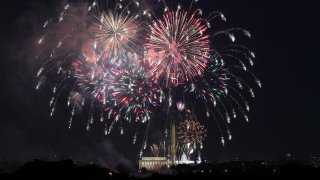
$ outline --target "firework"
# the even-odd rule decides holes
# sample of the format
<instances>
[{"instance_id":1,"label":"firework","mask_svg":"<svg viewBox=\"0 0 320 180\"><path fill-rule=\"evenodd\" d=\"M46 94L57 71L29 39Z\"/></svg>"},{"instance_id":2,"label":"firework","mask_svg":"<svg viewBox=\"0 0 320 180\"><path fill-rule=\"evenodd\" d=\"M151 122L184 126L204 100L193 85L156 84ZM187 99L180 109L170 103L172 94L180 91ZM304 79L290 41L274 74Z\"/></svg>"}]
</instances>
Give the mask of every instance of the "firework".
<instances>
[{"instance_id":1,"label":"firework","mask_svg":"<svg viewBox=\"0 0 320 180\"><path fill-rule=\"evenodd\" d=\"M146 52L146 60L150 65L151 71L158 80L163 88L168 92L167 103L168 111L170 110L173 103L177 103L177 109L182 112L180 99L184 99L185 110L194 107L203 107L203 110L197 111L196 114L203 113L210 119L214 120L221 134L221 142L224 147L226 137L231 140L232 136L229 126L233 118L243 118L246 122L250 121L247 114L250 109L249 104L249 97L255 97L254 89L246 80L250 78L255 82L258 87L261 87L261 83L251 71L249 67L254 65L255 54L252 50L245 46L238 43L236 37L242 35L251 39L251 35L248 30L240 28L228 28L220 30L211 28L216 26L210 22L219 23L224 22L228 19L221 12L215 11L204 17L201 9L192 10L198 1L192 0L188 10L183 10L182 6L178 5L176 10L170 10L165 0L160 1L164 5L162 18L154 17L153 22L150 26L150 32L145 44Z\"/></svg>"},{"instance_id":2,"label":"firework","mask_svg":"<svg viewBox=\"0 0 320 180\"><path fill-rule=\"evenodd\" d=\"M197 144L201 145L203 141L206 137L206 131L205 127L198 122L196 121L192 118L189 118L182 122L177 126L177 136L180 141L184 144L188 144L191 146L196 146Z\"/></svg>"},{"instance_id":3,"label":"firework","mask_svg":"<svg viewBox=\"0 0 320 180\"><path fill-rule=\"evenodd\" d=\"M178 139L177 148L177 154L180 160L184 154L188 160L189 158L190 160L190 156L193 152L198 151L203 148L203 142L207 135L206 133L207 131L204 126L199 123L199 122L195 120L195 116L190 113L188 113L188 115L186 119L178 124L177 129L177 135Z\"/></svg>"},{"instance_id":4,"label":"firework","mask_svg":"<svg viewBox=\"0 0 320 180\"><path fill-rule=\"evenodd\" d=\"M73 75L76 79L76 90L81 93L84 97L90 101L90 109L93 109L95 104L100 104L101 112L101 121L110 120L116 122L122 119L130 122L135 121L145 122L150 120L151 111L161 104L163 93L162 91L154 80L148 78L143 67L143 66L132 61L137 61L136 57L129 54L121 59L113 60L112 61L118 62L117 65L109 64L102 60L97 61L93 64L83 58L81 58L73 63ZM92 123L92 114L89 119L87 129ZM111 125L106 132L109 133L112 129Z\"/></svg>"},{"instance_id":5,"label":"firework","mask_svg":"<svg viewBox=\"0 0 320 180\"><path fill-rule=\"evenodd\" d=\"M94 24L96 25L91 29L91 33L94 37L96 41L96 45L99 52L100 52L105 56L113 57L125 54L129 51L134 51L133 47L137 41L136 37L137 37L139 29L138 27L137 16L134 17L129 14L125 13L118 13L117 11L113 12L109 11L110 12L102 12L100 15L96 17L99 22Z\"/></svg>"},{"instance_id":6,"label":"firework","mask_svg":"<svg viewBox=\"0 0 320 180\"><path fill-rule=\"evenodd\" d=\"M150 35L147 39L146 47L148 50L147 60L148 60L156 77L164 79L168 85L182 83L194 79L194 77L202 75L206 67L210 51L209 37L206 33L207 26L202 23L202 18L197 18L195 13L190 15L187 11L178 11L174 12L167 12L163 15L163 19L157 19L151 26Z\"/></svg>"},{"instance_id":7,"label":"firework","mask_svg":"<svg viewBox=\"0 0 320 180\"><path fill-rule=\"evenodd\" d=\"M178 103L177 101L177 108L179 111L183 111L185 107L185 104L183 102L179 101Z\"/></svg>"},{"instance_id":8,"label":"firework","mask_svg":"<svg viewBox=\"0 0 320 180\"><path fill-rule=\"evenodd\" d=\"M168 127L173 121L170 117L170 113L178 111L180 116L194 107L201 107L201 110L193 110L193 115L179 125L178 133L182 143L180 146L188 155L195 150L194 146L201 146L206 134L205 127L194 120L197 113L204 113L210 119L214 119L221 134L221 143L225 145L225 136L230 141L232 137L229 127L233 119L240 117L248 122L249 98L255 96L254 89L246 79L250 79L260 88L261 83L250 70L250 66L254 65L255 54L252 50L238 43L237 36L242 35L250 38L251 34L247 30L239 28L228 28L224 30L216 30L211 22L220 23L226 21L226 17L220 12L214 11L205 18L201 9L193 10L198 1L192 0L190 6L186 9L179 5L176 9L169 9L167 3L163 0L159 0L164 5L162 13L141 7L141 14L139 9L130 10L140 5L138 1L115 1L114 8L99 9L98 3L94 2L87 7L74 10L70 4L65 5L57 18L46 20L42 26L44 31L37 41L39 49L36 59L46 59L37 72L38 82L35 89L41 88L46 82L53 85L52 90L52 97L49 103L51 110L49 115L54 116L59 99L63 99L63 92L68 92L67 103L70 112L69 129L78 111L87 108L88 118L86 130L88 131L98 116L105 128L105 134L109 134L117 123L120 127L120 134L124 133L122 122L130 122L147 123L145 132L142 141L141 156L147 145L147 140L153 113L157 110L165 109L166 119L162 122L166 124L165 134L168 134ZM80 10L86 9L77 19L72 14ZM137 142L138 125L133 138L133 143ZM53 32L58 30L62 32Z\"/></svg>"},{"instance_id":9,"label":"firework","mask_svg":"<svg viewBox=\"0 0 320 180\"><path fill-rule=\"evenodd\" d=\"M125 120L131 121L131 115L133 114L136 121L140 121L145 122L151 119L150 118L151 110L159 106L162 101L163 92L159 87L156 81L152 79L149 79L143 66L139 65L135 66L131 64L133 63L127 62L130 66L119 69L117 71L113 70L115 77L113 83L113 90L111 93L112 97L111 98L114 102L113 112L116 108L119 115L123 110ZM106 110L110 110L108 107Z\"/></svg>"},{"instance_id":10,"label":"firework","mask_svg":"<svg viewBox=\"0 0 320 180\"><path fill-rule=\"evenodd\" d=\"M160 153L159 147L155 144L152 144L152 146L150 146L150 148L152 152L154 157L159 157L159 153Z\"/></svg>"},{"instance_id":11,"label":"firework","mask_svg":"<svg viewBox=\"0 0 320 180\"><path fill-rule=\"evenodd\" d=\"M45 61L37 73L39 80L36 87L37 90L46 82L49 76L51 82L56 77L57 81L52 89L53 94L49 104L51 108L50 116L53 116L57 107L57 102L63 98L61 94L65 91L69 91L67 105L71 110L69 124L70 129L77 110L79 111L88 106L88 121L86 129L89 130L91 125L97 117L96 113L100 112L100 121L105 123L105 133L109 134L116 122L123 119L130 121L145 121L149 119L150 108L156 106L159 99L160 90L153 81L147 77L145 72L138 62L136 53L137 49L134 45L140 30L139 23L139 13L131 13L129 8L139 6L138 1L131 1L126 4L115 2L114 9L99 10L100 6L95 1L86 8L73 6L70 3L64 6L62 11L56 21L53 19L46 20L43 26L44 34L37 42L40 49L44 49L35 57L38 59L45 57L47 52L50 52L49 60ZM57 40L57 45L52 47L53 42ZM122 135L123 131L121 126L120 132Z\"/></svg>"}]
</instances>

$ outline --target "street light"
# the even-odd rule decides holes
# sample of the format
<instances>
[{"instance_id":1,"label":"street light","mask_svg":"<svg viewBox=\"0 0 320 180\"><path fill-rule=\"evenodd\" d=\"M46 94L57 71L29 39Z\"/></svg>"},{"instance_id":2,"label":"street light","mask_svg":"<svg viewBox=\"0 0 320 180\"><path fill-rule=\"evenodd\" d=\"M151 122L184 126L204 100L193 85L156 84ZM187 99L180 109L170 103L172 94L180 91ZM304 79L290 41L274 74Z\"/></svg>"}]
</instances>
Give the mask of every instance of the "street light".
<instances>
[{"instance_id":1,"label":"street light","mask_svg":"<svg viewBox=\"0 0 320 180\"><path fill-rule=\"evenodd\" d=\"M112 180L112 174L113 176L112 172L108 172L108 176L110 176L111 180Z\"/></svg>"}]
</instances>

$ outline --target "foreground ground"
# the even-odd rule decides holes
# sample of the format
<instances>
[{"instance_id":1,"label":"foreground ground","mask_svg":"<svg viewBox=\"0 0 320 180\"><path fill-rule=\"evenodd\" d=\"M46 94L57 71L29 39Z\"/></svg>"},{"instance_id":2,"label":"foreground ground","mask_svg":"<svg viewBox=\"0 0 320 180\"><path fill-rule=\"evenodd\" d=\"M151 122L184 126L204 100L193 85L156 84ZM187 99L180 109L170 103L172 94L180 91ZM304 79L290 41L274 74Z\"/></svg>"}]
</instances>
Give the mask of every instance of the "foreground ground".
<instances>
[{"instance_id":1,"label":"foreground ground","mask_svg":"<svg viewBox=\"0 0 320 180\"><path fill-rule=\"evenodd\" d=\"M148 172L144 171L140 172L130 170L122 165L117 166L115 170L112 170L94 165L80 165L70 160L58 161L50 161L34 160L34 161L26 163L20 166L15 163L2 163L0 167L0 179L6 179L39 178L43 179L54 178L64 179L67 178L86 178L91 180L96 179L158 179L173 179L180 178L184 179L195 178L216 178L221 179L233 177L241 178L244 177L258 177L260 178L265 177L269 178L284 177L312 177L315 179L320 178L320 168L312 164L294 161L287 162L285 161L235 161L223 163L212 164L201 164L192 166L188 165L180 165L169 168L171 169L164 168L157 172ZM10 167L19 166L15 170L6 172L4 169Z\"/></svg>"}]
</instances>

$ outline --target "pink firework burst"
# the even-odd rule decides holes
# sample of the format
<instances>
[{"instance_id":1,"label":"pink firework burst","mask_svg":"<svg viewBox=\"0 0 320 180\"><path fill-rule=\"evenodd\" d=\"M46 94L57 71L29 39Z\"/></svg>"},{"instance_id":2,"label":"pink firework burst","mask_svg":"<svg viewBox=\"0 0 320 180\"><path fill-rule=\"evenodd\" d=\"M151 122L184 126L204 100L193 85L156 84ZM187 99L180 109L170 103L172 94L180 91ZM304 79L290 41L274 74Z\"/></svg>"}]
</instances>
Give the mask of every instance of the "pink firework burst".
<instances>
[{"instance_id":1,"label":"pink firework burst","mask_svg":"<svg viewBox=\"0 0 320 180\"><path fill-rule=\"evenodd\" d=\"M210 45L209 36L205 33L207 26L203 23L203 19L196 17L195 13L189 15L187 12L179 10L175 12L168 12L163 15L163 19L156 19L154 23L150 27L150 34L147 39L147 43L145 44L147 51L147 56L146 58L152 68L152 74L165 81L167 86L173 85L191 80L195 77L202 75L207 65L210 51Z\"/></svg>"}]
</instances>

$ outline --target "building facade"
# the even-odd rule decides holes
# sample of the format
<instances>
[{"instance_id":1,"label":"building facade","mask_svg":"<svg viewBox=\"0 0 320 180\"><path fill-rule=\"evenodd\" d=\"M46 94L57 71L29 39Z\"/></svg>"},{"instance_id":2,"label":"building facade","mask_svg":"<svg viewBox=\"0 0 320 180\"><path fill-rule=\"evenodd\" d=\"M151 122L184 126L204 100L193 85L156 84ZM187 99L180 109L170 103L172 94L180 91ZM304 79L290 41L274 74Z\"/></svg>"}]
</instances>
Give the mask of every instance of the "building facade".
<instances>
[{"instance_id":1,"label":"building facade","mask_svg":"<svg viewBox=\"0 0 320 180\"><path fill-rule=\"evenodd\" d=\"M141 161L140 159L139 162L139 169L146 168L146 170L151 171L157 171L161 169L161 167L168 167L169 163L166 157L142 157Z\"/></svg>"}]
</instances>

